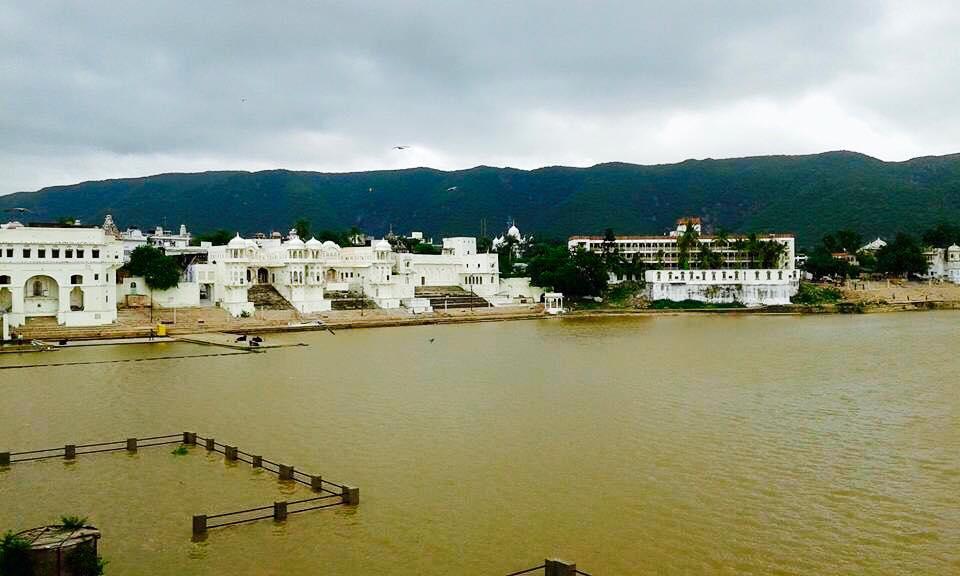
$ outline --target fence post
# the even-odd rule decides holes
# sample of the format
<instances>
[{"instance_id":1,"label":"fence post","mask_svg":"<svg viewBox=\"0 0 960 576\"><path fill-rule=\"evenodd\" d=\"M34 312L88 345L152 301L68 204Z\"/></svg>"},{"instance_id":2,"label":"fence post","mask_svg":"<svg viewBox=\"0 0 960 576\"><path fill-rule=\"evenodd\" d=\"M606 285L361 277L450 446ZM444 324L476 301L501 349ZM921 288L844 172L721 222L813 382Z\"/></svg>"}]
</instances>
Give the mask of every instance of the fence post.
<instances>
[{"instance_id":1,"label":"fence post","mask_svg":"<svg viewBox=\"0 0 960 576\"><path fill-rule=\"evenodd\" d=\"M234 461L238 459L238 448L235 446L225 446L224 448L225 456L226 461Z\"/></svg>"},{"instance_id":2,"label":"fence post","mask_svg":"<svg viewBox=\"0 0 960 576\"><path fill-rule=\"evenodd\" d=\"M183 438L182 443L186 445L196 445L196 432L191 432L183 431Z\"/></svg>"},{"instance_id":3,"label":"fence post","mask_svg":"<svg viewBox=\"0 0 960 576\"><path fill-rule=\"evenodd\" d=\"M138 448L138 438L128 438L126 441L126 450L130 452L137 452Z\"/></svg>"},{"instance_id":4,"label":"fence post","mask_svg":"<svg viewBox=\"0 0 960 576\"><path fill-rule=\"evenodd\" d=\"M342 502L348 505L359 505L359 488L352 487L344 485L341 490Z\"/></svg>"},{"instance_id":5,"label":"fence post","mask_svg":"<svg viewBox=\"0 0 960 576\"><path fill-rule=\"evenodd\" d=\"M9 466L11 461L10 456L10 452L0 452L0 466Z\"/></svg>"},{"instance_id":6,"label":"fence post","mask_svg":"<svg viewBox=\"0 0 960 576\"><path fill-rule=\"evenodd\" d=\"M262 456L258 455L253 455L251 459L252 459L252 467L257 468L262 467Z\"/></svg>"},{"instance_id":7,"label":"fence post","mask_svg":"<svg viewBox=\"0 0 960 576\"><path fill-rule=\"evenodd\" d=\"M207 515L193 515L192 530L194 535L199 535L205 533L207 530Z\"/></svg>"},{"instance_id":8,"label":"fence post","mask_svg":"<svg viewBox=\"0 0 960 576\"><path fill-rule=\"evenodd\" d=\"M215 439L213 438L207 438L206 441L206 446L205 446L208 451L214 451L215 449Z\"/></svg>"},{"instance_id":9,"label":"fence post","mask_svg":"<svg viewBox=\"0 0 960 576\"><path fill-rule=\"evenodd\" d=\"M282 501L280 502L274 502L274 508L273 517L275 521L285 521L287 517L287 501Z\"/></svg>"},{"instance_id":10,"label":"fence post","mask_svg":"<svg viewBox=\"0 0 960 576\"><path fill-rule=\"evenodd\" d=\"M315 476L311 476L311 488L315 491L322 491L322 478L319 474Z\"/></svg>"},{"instance_id":11,"label":"fence post","mask_svg":"<svg viewBox=\"0 0 960 576\"><path fill-rule=\"evenodd\" d=\"M64 458L70 460L76 458L76 446L71 444L67 444L69 445L65 445L64 452Z\"/></svg>"},{"instance_id":12,"label":"fence post","mask_svg":"<svg viewBox=\"0 0 960 576\"><path fill-rule=\"evenodd\" d=\"M577 564L558 559L545 559L545 576L575 576L576 572L576 565Z\"/></svg>"},{"instance_id":13,"label":"fence post","mask_svg":"<svg viewBox=\"0 0 960 576\"><path fill-rule=\"evenodd\" d=\"M293 480L294 476L294 467L281 464L278 465L279 471L279 480Z\"/></svg>"}]
</instances>

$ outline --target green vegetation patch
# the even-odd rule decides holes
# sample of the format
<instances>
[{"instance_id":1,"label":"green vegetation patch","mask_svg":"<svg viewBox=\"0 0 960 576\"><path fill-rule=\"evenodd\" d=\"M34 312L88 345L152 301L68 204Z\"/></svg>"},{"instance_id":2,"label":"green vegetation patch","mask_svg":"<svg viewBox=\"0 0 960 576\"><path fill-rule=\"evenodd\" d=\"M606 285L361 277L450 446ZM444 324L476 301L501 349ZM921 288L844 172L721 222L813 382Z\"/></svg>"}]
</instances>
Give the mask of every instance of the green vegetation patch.
<instances>
[{"instance_id":1,"label":"green vegetation patch","mask_svg":"<svg viewBox=\"0 0 960 576\"><path fill-rule=\"evenodd\" d=\"M838 288L831 286L813 284L804 282L800 284L798 292L791 300L794 304L811 305L833 304L841 301L843 297L841 292Z\"/></svg>"}]
</instances>

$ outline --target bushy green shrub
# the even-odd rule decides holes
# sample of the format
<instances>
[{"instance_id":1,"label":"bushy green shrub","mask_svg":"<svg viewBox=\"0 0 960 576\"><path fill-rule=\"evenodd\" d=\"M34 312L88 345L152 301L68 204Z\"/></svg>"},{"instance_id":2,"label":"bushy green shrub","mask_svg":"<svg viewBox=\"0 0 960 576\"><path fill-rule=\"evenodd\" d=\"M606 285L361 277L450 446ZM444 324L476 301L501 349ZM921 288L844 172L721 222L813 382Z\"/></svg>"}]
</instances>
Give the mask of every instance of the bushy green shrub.
<instances>
[{"instance_id":1,"label":"bushy green shrub","mask_svg":"<svg viewBox=\"0 0 960 576\"><path fill-rule=\"evenodd\" d=\"M794 304L813 305L832 304L838 302L843 299L842 292L837 288L832 286L818 285L804 282L800 284L798 292L791 300Z\"/></svg>"}]
</instances>

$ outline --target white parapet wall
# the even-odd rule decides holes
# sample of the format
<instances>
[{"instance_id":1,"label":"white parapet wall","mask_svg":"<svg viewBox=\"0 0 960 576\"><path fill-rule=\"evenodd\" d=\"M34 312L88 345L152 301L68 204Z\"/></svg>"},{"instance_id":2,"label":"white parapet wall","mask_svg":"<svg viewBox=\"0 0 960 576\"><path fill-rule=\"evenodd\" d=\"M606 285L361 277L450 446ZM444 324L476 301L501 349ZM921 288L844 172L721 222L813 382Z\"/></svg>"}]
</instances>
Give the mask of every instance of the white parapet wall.
<instances>
[{"instance_id":1,"label":"white parapet wall","mask_svg":"<svg viewBox=\"0 0 960 576\"><path fill-rule=\"evenodd\" d=\"M666 300L677 301L692 300L710 303L729 303L738 302L748 306L779 305L789 304L791 298L798 292L800 273L794 269L756 269L710 270L647 270L645 276L649 297L653 300Z\"/></svg>"}]
</instances>

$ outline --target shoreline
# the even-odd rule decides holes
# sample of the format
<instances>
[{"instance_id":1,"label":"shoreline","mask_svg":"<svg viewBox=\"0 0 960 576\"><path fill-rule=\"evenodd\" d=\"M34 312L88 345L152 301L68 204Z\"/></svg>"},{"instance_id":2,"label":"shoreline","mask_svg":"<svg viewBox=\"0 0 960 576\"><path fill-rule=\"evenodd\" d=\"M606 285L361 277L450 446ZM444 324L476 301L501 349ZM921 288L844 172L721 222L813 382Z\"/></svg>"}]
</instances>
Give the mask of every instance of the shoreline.
<instances>
[{"instance_id":1,"label":"shoreline","mask_svg":"<svg viewBox=\"0 0 960 576\"><path fill-rule=\"evenodd\" d=\"M39 340L58 348L129 343L156 343L176 341L192 334L218 333L235 334L257 334L413 326L566 318L642 317L692 315L712 315L794 316L829 314L865 314L951 310L960 310L960 301L923 301L919 302L873 303L852 302L818 305L786 305L749 308L697 308L683 309L599 308L575 310L556 316L547 314L539 307L532 309L526 306L521 309L492 309L493 311L436 312L431 314L404 316L389 314L374 314L367 317L348 317L311 319L298 322L279 323L275 321L247 321L233 325L185 325L167 324L167 337L149 338L153 326L106 326L99 329L59 327L48 331L38 330L27 335L24 340ZM17 348L16 344L0 345L0 351L12 353L36 351ZM56 345L61 340L67 340L66 344Z\"/></svg>"}]
</instances>

